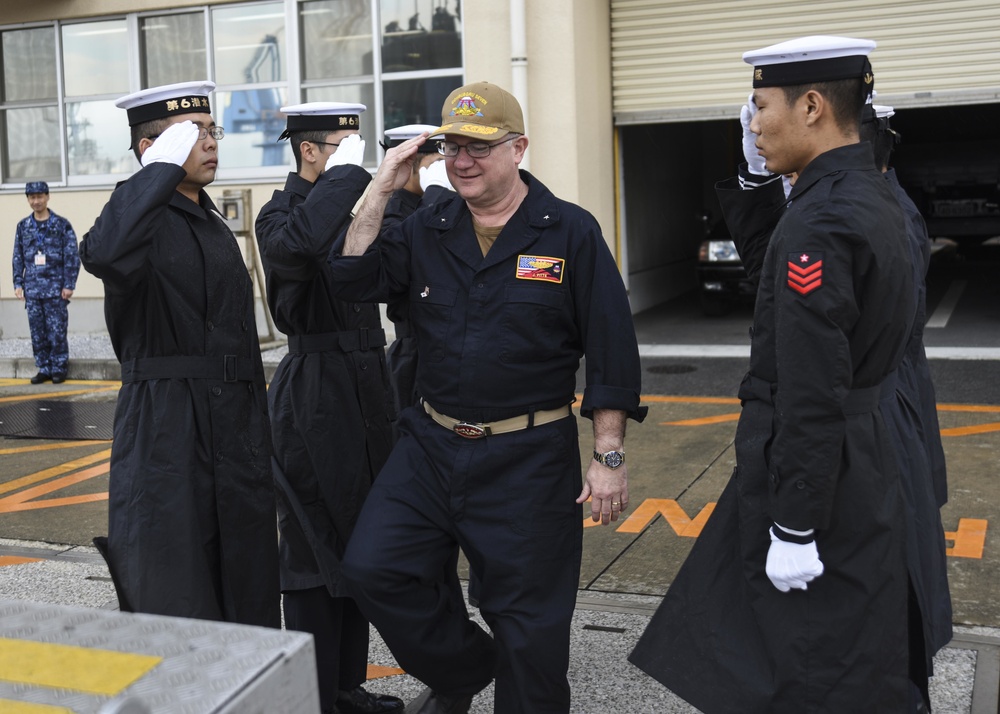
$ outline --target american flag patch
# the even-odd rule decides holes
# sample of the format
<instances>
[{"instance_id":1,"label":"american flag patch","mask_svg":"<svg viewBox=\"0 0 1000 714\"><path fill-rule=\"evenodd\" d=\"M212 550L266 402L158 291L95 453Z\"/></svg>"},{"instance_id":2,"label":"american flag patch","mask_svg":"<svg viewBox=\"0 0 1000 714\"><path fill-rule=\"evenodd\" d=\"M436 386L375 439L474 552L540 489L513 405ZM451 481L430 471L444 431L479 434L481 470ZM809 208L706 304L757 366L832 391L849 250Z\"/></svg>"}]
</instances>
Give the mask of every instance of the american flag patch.
<instances>
[{"instance_id":1,"label":"american flag patch","mask_svg":"<svg viewBox=\"0 0 1000 714\"><path fill-rule=\"evenodd\" d=\"M527 280L536 280L559 283L563 280L565 259L541 256L519 255L517 265L516 278Z\"/></svg>"},{"instance_id":2,"label":"american flag patch","mask_svg":"<svg viewBox=\"0 0 1000 714\"><path fill-rule=\"evenodd\" d=\"M822 286L823 261L821 252L802 252L800 253L789 253L788 258L787 286L801 295L806 295Z\"/></svg>"}]
</instances>

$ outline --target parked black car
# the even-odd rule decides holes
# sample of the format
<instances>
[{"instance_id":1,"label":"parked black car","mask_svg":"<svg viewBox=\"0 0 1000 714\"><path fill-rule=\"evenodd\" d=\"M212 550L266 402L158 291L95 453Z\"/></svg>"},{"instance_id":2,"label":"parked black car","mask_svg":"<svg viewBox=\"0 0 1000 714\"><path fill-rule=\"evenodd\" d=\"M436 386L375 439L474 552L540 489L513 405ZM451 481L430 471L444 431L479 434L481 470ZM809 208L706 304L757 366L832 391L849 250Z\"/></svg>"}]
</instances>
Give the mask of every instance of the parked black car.
<instances>
[{"instance_id":1,"label":"parked black car","mask_svg":"<svg viewBox=\"0 0 1000 714\"><path fill-rule=\"evenodd\" d=\"M700 244L697 265L700 301L703 312L708 316L718 316L727 313L734 304L743 303L753 303L756 295L756 286L747 276L735 245L726 230L723 222L719 221L713 229L709 237Z\"/></svg>"}]
</instances>

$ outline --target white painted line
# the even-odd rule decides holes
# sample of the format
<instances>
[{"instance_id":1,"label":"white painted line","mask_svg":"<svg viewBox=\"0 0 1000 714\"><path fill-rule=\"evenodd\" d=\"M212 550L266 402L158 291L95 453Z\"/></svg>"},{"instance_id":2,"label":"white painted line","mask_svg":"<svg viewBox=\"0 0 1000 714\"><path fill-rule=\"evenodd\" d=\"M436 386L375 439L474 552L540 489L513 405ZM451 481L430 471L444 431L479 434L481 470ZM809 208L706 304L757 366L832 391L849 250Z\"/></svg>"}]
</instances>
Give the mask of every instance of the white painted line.
<instances>
[{"instance_id":1,"label":"white painted line","mask_svg":"<svg viewBox=\"0 0 1000 714\"><path fill-rule=\"evenodd\" d=\"M638 346L640 357L706 357L729 358L749 358L750 348L749 344L744 346L734 345L657 345L646 344Z\"/></svg>"},{"instance_id":2,"label":"white painted line","mask_svg":"<svg viewBox=\"0 0 1000 714\"><path fill-rule=\"evenodd\" d=\"M925 324L925 328L945 328L967 284L966 280L957 280L952 282L943 298L933 313Z\"/></svg>"},{"instance_id":3,"label":"white painted line","mask_svg":"<svg viewBox=\"0 0 1000 714\"><path fill-rule=\"evenodd\" d=\"M668 358L672 357L687 358L749 358L750 346L728 345L673 345L639 344L640 357L648 358L653 357ZM1000 361L1000 348L960 347L926 347L925 351L928 359L979 361L977 360Z\"/></svg>"}]
</instances>

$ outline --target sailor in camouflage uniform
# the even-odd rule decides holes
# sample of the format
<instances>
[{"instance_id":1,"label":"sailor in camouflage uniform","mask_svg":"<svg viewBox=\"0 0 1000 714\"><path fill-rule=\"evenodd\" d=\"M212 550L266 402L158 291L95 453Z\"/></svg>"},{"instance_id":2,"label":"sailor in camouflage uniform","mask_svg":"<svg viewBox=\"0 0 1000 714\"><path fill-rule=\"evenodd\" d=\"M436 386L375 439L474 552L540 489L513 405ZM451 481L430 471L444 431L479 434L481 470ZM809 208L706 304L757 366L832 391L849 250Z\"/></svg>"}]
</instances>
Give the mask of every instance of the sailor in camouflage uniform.
<instances>
[{"instance_id":1,"label":"sailor in camouflage uniform","mask_svg":"<svg viewBox=\"0 0 1000 714\"><path fill-rule=\"evenodd\" d=\"M74 291L80 267L76 236L69 221L48 209L49 187L44 181L27 182L25 192L33 213L19 222L16 230L13 257L13 279L16 297L24 301L28 317L34 357L38 372L31 380L31 384L39 384L50 379L55 383L62 383L66 377L68 362L68 347L67 336L69 300Z\"/></svg>"}]
</instances>

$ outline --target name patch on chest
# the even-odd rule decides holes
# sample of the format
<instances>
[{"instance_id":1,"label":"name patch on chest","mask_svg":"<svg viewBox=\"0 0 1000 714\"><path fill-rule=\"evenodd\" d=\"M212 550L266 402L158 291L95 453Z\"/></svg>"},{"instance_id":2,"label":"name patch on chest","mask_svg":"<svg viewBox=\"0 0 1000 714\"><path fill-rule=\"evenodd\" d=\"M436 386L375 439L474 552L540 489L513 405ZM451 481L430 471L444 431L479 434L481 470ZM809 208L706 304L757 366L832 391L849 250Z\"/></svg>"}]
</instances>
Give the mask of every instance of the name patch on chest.
<instances>
[{"instance_id":1,"label":"name patch on chest","mask_svg":"<svg viewBox=\"0 0 1000 714\"><path fill-rule=\"evenodd\" d=\"M526 280L536 280L559 283L563 280L565 260L560 258L528 255L518 255L516 278Z\"/></svg>"},{"instance_id":2,"label":"name patch on chest","mask_svg":"<svg viewBox=\"0 0 1000 714\"><path fill-rule=\"evenodd\" d=\"M800 252L788 254L788 263L787 284L789 288L802 295L806 295L821 287L823 272L823 256L821 252Z\"/></svg>"}]
</instances>

